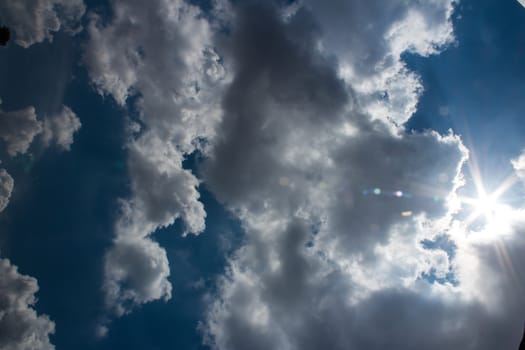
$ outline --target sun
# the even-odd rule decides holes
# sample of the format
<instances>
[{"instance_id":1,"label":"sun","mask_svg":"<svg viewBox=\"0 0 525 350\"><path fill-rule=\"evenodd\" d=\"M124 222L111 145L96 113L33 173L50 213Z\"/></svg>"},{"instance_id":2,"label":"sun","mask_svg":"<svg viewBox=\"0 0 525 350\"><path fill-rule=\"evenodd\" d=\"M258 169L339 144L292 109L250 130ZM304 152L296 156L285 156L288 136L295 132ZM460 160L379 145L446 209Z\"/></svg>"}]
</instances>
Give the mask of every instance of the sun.
<instances>
[{"instance_id":1,"label":"sun","mask_svg":"<svg viewBox=\"0 0 525 350\"><path fill-rule=\"evenodd\" d=\"M474 208L470 216L470 220L467 219L467 221L472 221L476 219L481 216L485 219L487 223L492 222L497 214L499 209L501 209L501 205L498 201L499 197L497 194L493 193L489 195L483 192L482 193L478 193L478 197L474 199L467 202L469 204Z\"/></svg>"},{"instance_id":2,"label":"sun","mask_svg":"<svg viewBox=\"0 0 525 350\"><path fill-rule=\"evenodd\" d=\"M471 165L470 169L474 187L475 185L476 196L472 197L464 196L460 196L460 201L467 205L467 217L463 220L463 224L467 227L480 219L483 219L483 227L482 231L487 232L497 235L497 232L501 232L504 226L508 226L510 217L509 207L503 203L502 196L516 183L517 179L516 175L512 174L502 181L494 191L488 192L485 187L484 182L477 168Z\"/></svg>"}]
</instances>

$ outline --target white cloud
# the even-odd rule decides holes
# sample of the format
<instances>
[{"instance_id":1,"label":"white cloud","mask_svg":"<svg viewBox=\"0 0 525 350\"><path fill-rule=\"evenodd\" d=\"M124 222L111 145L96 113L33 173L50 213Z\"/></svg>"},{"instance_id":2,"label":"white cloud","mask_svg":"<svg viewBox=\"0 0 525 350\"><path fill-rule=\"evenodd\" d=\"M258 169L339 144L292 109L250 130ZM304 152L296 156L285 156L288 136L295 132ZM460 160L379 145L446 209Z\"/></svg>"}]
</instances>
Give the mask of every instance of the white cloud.
<instances>
[{"instance_id":1,"label":"white cloud","mask_svg":"<svg viewBox=\"0 0 525 350\"><path fill-rule=\"evenodd\" d=\"M0 22L4 25L8 26L15 34L15 42L19 45L25 48L45 40L52 40L53 33L63 29L74 33L78 30L79 22L85 11L85 7L82 0L26 0L22 1L0 0Z\"/></svg>"},{"instance_id":2,"label":"white cloud","mask_svg":"<svg viewBox=\"0 0 525 350\"><path fill-rule=\"evenodd\" d=\"M38 291L37 281L33 278L19 273L16 266L12 265L8 259L2 258L0 261L0 348L7 350L28 350L33 349L50 350L55 348L49 341L49 335L54 333L55 329L55 324L49 319L47 315L38 315L32 306L36 303L35 293Z\"/></svg>"},{"instance_id":3,"label":"white cloud","mask_svg":"<svg viewBox=\"0 0 525 350\"><path fill-rule=\"evenodd\" d=\"M114 17L105 27L95 14L89 26L90 40L86 49L84 59L89 69L90 77L99 93L110 95L125 109L129 96L140 96L131 108L139 111L143 131L132 128L128 148L128 165L132 193L131 198L122 201L122 214L115 226L115 243L106 256L105 288L109 305L121 314L138 304L170 297L169 270L164 250L148 237L157 229L171 225L179 217L185 224L185 234L203 232L205 212L197 191L198 179L188 170L182 168L184 157L203 145L200 141L213 136L214 126L220 118L220 110L217 106L221 98L214 88L222 83L226 74L219 57L213 48L210 25L197 8L182 1L159 0L154 2L130 1L112 1ZM148 276L141 285L127 282L133 271L125 271L135 265L129 261L140 257L140 261L157 261L158 268L147 269ZM125 249L141 252L133 255L125 253Z\"/></svg>"},{"instance_id":4,"label":"white cloud","mask_svg":"<svg viewBox=\"0 0 525 350\"><path fill-rule=\"evenodd\" d=\"M73 135L80 129L81 125L79 118L76 115L68 106L63 105L61 110L56 114L45 119L44 118L43 124L42 137L45 144L48 145L52 142L64 150L68 151L73 143Z\"/></svg>"},{"instance_id":5,"label":"white cloud","mask_svg":"<svg viewBox=\"0 0 525 350\"><path fill-rule=\"evenodd\" d=\"M0 169L0 212L1 212L5 209L9 202L10 197L14 186L14 181L13 179L5 169Z\"/></svg>"},{"instance_id":6,"label":"white cloud","mask_svg":"<svg viewBox=\"0 0 525 350\"><path fill-rule=\"evenodd\" d=\"M40 121L38 121L34 107L31 106L18 110L6 112L0 110L0 139L2 139L6 145L8 154L12 157L19 153L24 153L27 151L35 136L39 134L42 130L42 126Z\"/></svg>"},{"instance_id":7,"label":"white cloud","mask_svg":"<svg viewBox=\"0 0 525 350\"><path fill-rule=\"evenodd\" d=\"M511 162L515 171L517 176L522 179L525 180L525 152L523 152L520 156L515 159L514 158Z\"/></svg>"}]
</instances>

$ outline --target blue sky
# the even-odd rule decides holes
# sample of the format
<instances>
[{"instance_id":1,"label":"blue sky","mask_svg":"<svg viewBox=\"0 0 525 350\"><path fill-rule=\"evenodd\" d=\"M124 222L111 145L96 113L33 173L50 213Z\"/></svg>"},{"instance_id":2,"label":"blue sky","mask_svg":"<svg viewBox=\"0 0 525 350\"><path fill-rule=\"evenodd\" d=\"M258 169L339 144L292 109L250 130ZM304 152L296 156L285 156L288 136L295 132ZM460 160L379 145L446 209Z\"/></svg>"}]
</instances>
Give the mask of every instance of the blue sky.
<instances>
[{"instance_id":1,"label":"blue sky","mask_svg":"<svg viewBox=\"0 0 525 350\"><path fill-rule=\"evenodd\" d=\"M0 49L0 231L0 291L0 310L12 316L0 321L0 345L10 349L263 349L382 349L471 349L518 348L525 316L523 259L525 224L524 216L525 126L520 122L524 112L525 9L516 0L442 0L432 5L407 2L305 0L301 2L227 1L74 1L46 0L19 12L9 1L0 0L0 22L13 30L9 45ZM10 301L36 293L37 303ZM47 18L47 28L33 18Z\"/></svg>"}]
</instances>

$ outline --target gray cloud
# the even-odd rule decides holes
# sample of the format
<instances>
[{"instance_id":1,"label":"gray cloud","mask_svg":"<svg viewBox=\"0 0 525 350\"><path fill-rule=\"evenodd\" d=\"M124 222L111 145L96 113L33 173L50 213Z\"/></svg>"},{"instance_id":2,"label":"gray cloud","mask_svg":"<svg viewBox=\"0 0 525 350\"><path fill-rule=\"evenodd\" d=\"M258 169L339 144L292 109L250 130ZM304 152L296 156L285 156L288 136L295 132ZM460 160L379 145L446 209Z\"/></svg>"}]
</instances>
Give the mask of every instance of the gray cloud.
<instances>
[{"instance_id":1,"label":"gray cloud","mask_svg":"<svg viewBox=\"0 0 525 350\"><path fill-rule=\"evenodd\" d=\"M38 316L32 306L36 303L35 293L39 290L36 280L33 278L19 273L16 266L12 265L8 259L0 259L0 348L7 350L26 350L35 349L50 350L55 348L49 341L49 335L54 333L55 329L55 324L45 315Z\"/></svg>"},{"instance_id":2,"label":"gray cloud","mask_svg":"<svg viewBox=\"0 0 525 350\"><path fill-rule=\"evenodd\" d=\"M85 11L85 7L82 0L32 0L18 1L2 0L0 3L0 21L4 25L8 26L15 34L15 42L19 45L25 48L45 40L52 40L53 33L63 29L70 32L78 32L79 22Z\"/></svg>"}]
</instances>

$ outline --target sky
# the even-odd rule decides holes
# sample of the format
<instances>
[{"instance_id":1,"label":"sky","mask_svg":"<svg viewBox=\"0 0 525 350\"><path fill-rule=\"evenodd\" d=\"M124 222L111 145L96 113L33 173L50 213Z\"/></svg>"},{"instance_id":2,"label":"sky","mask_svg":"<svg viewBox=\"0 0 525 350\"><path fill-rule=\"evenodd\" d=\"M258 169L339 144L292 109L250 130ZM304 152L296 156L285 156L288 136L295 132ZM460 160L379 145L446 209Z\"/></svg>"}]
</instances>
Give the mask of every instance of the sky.
<instances>
[{"instance_id":1,"label":"sky","mask_svg":"<svg viewBox=\"0 0 525 350\"><path fill-rule=\"evenodd\" d=\"M518 349L523 333L525 314L525 126L520 120L525 112L525 5L515 0L151 0L19 0L0 0L0 24L11 29L10 40L0 53L0 350L43 349L371 349Z\"/></svg>"}]
</instances>

